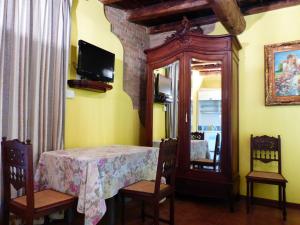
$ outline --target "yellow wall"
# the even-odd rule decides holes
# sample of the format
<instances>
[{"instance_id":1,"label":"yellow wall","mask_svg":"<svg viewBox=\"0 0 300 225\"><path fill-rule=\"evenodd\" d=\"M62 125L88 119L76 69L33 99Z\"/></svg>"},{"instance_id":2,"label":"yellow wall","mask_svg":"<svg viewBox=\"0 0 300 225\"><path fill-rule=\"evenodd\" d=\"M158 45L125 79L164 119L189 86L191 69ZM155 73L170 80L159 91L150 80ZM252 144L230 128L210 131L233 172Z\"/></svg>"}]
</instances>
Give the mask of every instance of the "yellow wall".
<instances>
[{"instance_id":1,"label":"yellow wall","mask_svg":"<svg viewBox=\"0 0 300 225\"><path fill-rule=\"evenodd\" d=\"M201 87L202 88L213 88L218 89L216 88L221 88L221 76L217 74L211 74L213 75L209 75L203 76L203 81Z\"/></svg>"},{"instance_id":2,"label":"yellow wall","mask_svg":"<svg viewBox=\"0 0 300 225\"><path fill-rule=\"evenodd\" d=\"M72 15L71 47L70 78L75 79L76 73L73 64L77 62L77 43L79 39L82 39L114 53L116 58L115 65L115 80L113 84L113 90L103 93L99 93L81 90L75 90L75 99L66 99L65 132L65 148L84 146L93 146L111 144L139 144L140 128L141 129L137 110L133 110L132 102L130 98L123 90L123 49L121 44L117 37L110 31L110 25L105 16L103 6L98 0L91 0L87 1L77 0L73 0Z\"/></svg>"},{"instance_id":3,"label":"yellow wall","mask_svg":"<svg viewBox=\"0 0 300 225\"><path fill-rule=\"evenodd\" d=\"M165 104L155 103L153 105L153 140L158 141L156 140L161 140L162 138L166 138L165 129Z\"/></svg>"},{"instance_id":4,"label":"yellow wall","mask_svg":"<svg viewBox=\"0 0 300 225\"><path fill-rule=\"evenodd\" d=\"M297 175L300 170L300 165L299 161L300 157L300 105L296 106L272 106L266 107L264 104L264 45L292 41L300 39L300 6L287 8L259 14L246 17L247 26L246 30L242 34L238 36L243 48L240 52L239 86L240 122L240 164L241 186L241 193L245 194L246 190L245 179L244 177L249 170L249 144L250 134L259 135L266 134L274 136L280 134L282 139L282 167L284 176L288 179L287 190L287 201L296 203L300 203L300 180ZM277 188L270 187L263 185L257 185L255 188L255 194L260 197L277 199ZM218 34L225 33L224 28L218 23L214 34Z\"/></svg>"}]
</instances>

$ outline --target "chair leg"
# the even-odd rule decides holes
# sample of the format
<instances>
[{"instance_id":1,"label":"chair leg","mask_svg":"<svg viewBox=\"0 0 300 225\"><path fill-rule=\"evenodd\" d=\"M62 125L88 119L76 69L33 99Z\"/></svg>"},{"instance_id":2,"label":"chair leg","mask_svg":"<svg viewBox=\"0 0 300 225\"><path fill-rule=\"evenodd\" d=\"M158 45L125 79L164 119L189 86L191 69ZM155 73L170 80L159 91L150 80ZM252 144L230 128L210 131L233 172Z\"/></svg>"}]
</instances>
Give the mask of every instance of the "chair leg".
<instances>
[{"instance_id":1,"label":"chair leg","mask_svg":"<svg viewBox=\"0 0 300 225\"><path fill-rule=\"evenodd\" d=\"M285 188L286 190L285 183L282 187L283 197L283 205L282 203L283 209L283 220L286 221L287 214L286 209L286 192Z\"/></svg>"},{"instance_id":2,"label":"chair leg","mask_svg":"<svg viewBox=\"0 0 300 225\"><path fill-rule=\"evenodd\" d=\"M278 205L281 210L282 206L282 190L281 185L278 185L278 197L279 195L278 200Z\"/></svg>"},{"instance_id":3,"label":"chair leg","mask_svg":"<svg viewBox=\"0 0 300 225\"><path fill-rule=\"evenodd\" d=\"M50 224L50 220L48 215L46 216L44 216L44 225L49 225Z\"/></svg>"},{"instance_id":4,"label":"chair leg","mask_svg":"<svg viewBox=\"0 0 300 225\"><path fill-rule=\"evenodd\" d=\"M170 213L169 211L170 217L170 225L174 225L175 224L174 221L175 221L174 218L174 206L175 208L174 199L174 194L172 194L170 198Z\"/></svg>"},{"instance_id":5,"label":"chair leg","mask_svg":"<svg viewBox=\"0 0 300 225\"><path fill-rule=\"evenodd\" d=\"M233 213L234 211L234 194L230 191L228 195L229 205L230 212Z\"/></svg>"},{"instance_id":6,"label":"chair leg","mask_svg":"<svg viewBox=\"0 0 300 225\"><path fill-rule=\"evenodd\" d=\"M142 200L141 214L143 224L145 221L145 201Z\"/></svg>"},{"instance_id":7,"label":"chair leg","mask_svg":"<svg viewBox=\"0 0 300 225\"><path fill-rule=\"evenodd\" d=\"M249 200L250 201L249 197L250 199L249 192L249 187L250 183L247 179L247 191L246 196L247 194L246 199L246 210L248 214L249 212L249 202L250 204Z\"/></svg>"},{"instance_id":8,"label":"chair leg","mask_svg":"<svg viewBox=\"0 0 300 225\"><path fill-rule=\"evenodd\" d=\"M33 218L30 217L26 219L26 225L33 225Z\"/></svg>"},{"instance_id":9,"label":"chair leg","mask_svg":"<svg viewBox=\"0 0 300 225\"><path fill-rule=\"evenodd\" d=\"M3 213L2 211L3 215L3 223L5 224L9 224L9 211L7 207L7 206L4 205L3 208Z\"/></svg>"},{"instance_id":10,"label":"chair leg","mask_svg":"<svg viewBox=\"0 0 300 225\"><path fill-rule=\"evenodd\" d=\"M64 219L66 223L70 225L70 223L71 225L74 217L74 209L72 208L68 208L70 209L65 210L64 215Z\"/></svg>"},{"instance_id":11,"label":"chair leg","mask_svg":"<svg viewBox=\"0 0 300 225\"><path fill-rule=\"evenodd\" d=\"M125 198L123 194L121 194L121 225L125 225Z\"/></svg>"},{"instance_id":12,"label":"chair leg","mask_svg":"<svg viewBox=\"0 0 300 225\"><path fill-rule=\"evenodd\" d=\"M154 219L153 217L154 221L153 220L154 224L155 225L159 225L159 201L157 201L156 203L155 201L154 208Z\"/></svg>"},{"instance_id":13,"label":"chair leg","mask_svg":"<svg viewBox=\"0 0 300 225\"><path fill-rule=\"evenodd\" d=\"M253 182L250 182L250 192L251 200L251 204L255 203L254 202L254 197L253 199L254 193L253 189L254 185Z\"/></svg>"}]
</instances>

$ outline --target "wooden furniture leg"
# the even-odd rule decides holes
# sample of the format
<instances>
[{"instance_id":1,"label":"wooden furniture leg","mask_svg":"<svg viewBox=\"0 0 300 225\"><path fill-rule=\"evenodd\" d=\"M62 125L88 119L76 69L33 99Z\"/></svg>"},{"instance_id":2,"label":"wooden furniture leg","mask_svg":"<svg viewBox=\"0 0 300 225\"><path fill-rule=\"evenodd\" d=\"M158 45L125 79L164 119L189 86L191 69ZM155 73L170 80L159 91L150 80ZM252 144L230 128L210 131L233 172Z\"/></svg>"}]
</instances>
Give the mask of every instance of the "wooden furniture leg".
<instances>
[{"instance_id":1,"label":"wooden furniture leg","mask_svg":"<svg viewBox=\"0 0 300 225\"><path fill-rule=\"evenodd\" d=\"M108 225L115 225L116 223L115 219L116 217L116 210L115 199L116 201L115 197L110 197L112 198L106 199L106 200L107 207Z\"/></svg>"},{"instance_id":2,"label":"wooden furniture leg","mask_svg":"<svg viewBox=\"0 0 300 225\"><path fill-rule=\"evenodd\" d=\"M254 191L253 185L254 187L254 183L252 182L250 182L250 193L251 199L250 203L253 204L254 202L254 198L253 197L254 193L253 189Z\"/></svg>"},{"instance_id":3,"label":"wooden furniture leg","mask_svg":"<svg viewBox=\"0 0 300 225\"><path fill-rule=\"evenodd\" d=\"M124 195L121 194L121 225L124 225L125 223L125 199Z\"/></svg>"},{"instance_id":4,"label":"wooden furniture leg","mask_svg":"<svg viewBox=\"0 0 300 225\"><path fill-rule=\"evenodd\" d=\"M278 193L279 199L278 197L279 201L279 204L278 205L281 210L282 208L282 189L281 185L278 185Z\"/></svg>"},{"instance_id":5,"label":"wooden furniture leg","mask_svg":"<svg viewBox=\"0 0 300 225\"><path fill-rule=\"evenodd\" d=\"M48 215L47 215L45 216L44 217L44 225L49 225L50 224L50 220Z\"/></svg>"},{"instance_id":6,"label":"wooden furniture leg","mask_svg":"<svg viewBox=\"0 0 300 225\"><path fill-rule=\"evenodd\" d=\"M143 199L142 201L141 214L143 224L145 221L145 202Z\"/></svg>"},{"instance_id":7,"label":"wooden furniture leg","mask_svg":"<svg viewBox=\"0 0 300 225\"><path fill-rule=\"evenodd\" d=\"M5 224L9 224L9 211L6 205L4 205L3 208L3 213L2 211L3 215L2 213L3 217L3 223Z\"/></svg>"},{"instance_id":8,"label":"wooden furniture leg","mask_svg":"<svg viewBox=\"0 0 300 225\"><path fill-rule=\"evenodd\" d=\"M248 214L249 212L249 205L250 201L249 203L250 199L248 198L250 198L249 193L249 187L250 183L247 179L247 190L246 199L247 197L246 202L247 200L246 205L246 210Z\"/></svg>"},{"instance_id":9,"label":"wooden furniture leg","mask_svg":"<svg viewBox=\"0 0 300 225\"><path fill-rule=\"evenodd\" d=\"M33 225L33 218L30 217L26 219L26 225Z\"/></svg>"},{"instance_id":10,"label":"wooden furniture leg","mask_svg":"<svg viewBox=\"0 0 300 225\"><path fill-rule=\"evenodd\" d=\"M171 195L170 200L170 213L169 211L170 215L170 225L174 225L175 224L174 221L174 195L175 194Z\"/></svg>"},{"instance_id":11,"label":"wooden furniture leg","mask_svg":"<svg viewBox=\"0 0 300 225\"><path fill-rule=\"evenodd\" d=\"M159 203L156 203L154 209L154 225L159 225Z\"/></svg>"},{"instance_id":12,"label":"wooden furniture leg","mask_svg":"<svg viewBox=\"0 0 300 225\"><path fill-rule=\"evenodd\" d=\"M286 221L287 212L286 211L286 186L285 183L282 187L283 195L283 205L282 203L283 207L283 220Z\"/></svg>"}]
</instances>

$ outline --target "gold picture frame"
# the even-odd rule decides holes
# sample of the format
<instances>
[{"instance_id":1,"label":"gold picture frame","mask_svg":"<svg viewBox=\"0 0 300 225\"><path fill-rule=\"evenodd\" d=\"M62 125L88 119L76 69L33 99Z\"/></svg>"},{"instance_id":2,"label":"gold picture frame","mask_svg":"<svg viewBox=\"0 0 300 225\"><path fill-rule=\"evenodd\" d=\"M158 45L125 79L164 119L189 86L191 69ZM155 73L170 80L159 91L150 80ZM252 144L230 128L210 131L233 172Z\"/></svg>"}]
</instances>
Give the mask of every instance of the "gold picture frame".
<instances>
[{"instance_id":1,"label":"gold picture frame","mask_svg":"<svg viewBox=\"0 0 300 225\"><path fill-rule=\"evenodd\" d=\"M294 41L292 42L288 42L276 44L266 45L264 46L265 60L265 106L280 105L293 105L300 104L300 41Z\"/></svg>"}]
</instances>

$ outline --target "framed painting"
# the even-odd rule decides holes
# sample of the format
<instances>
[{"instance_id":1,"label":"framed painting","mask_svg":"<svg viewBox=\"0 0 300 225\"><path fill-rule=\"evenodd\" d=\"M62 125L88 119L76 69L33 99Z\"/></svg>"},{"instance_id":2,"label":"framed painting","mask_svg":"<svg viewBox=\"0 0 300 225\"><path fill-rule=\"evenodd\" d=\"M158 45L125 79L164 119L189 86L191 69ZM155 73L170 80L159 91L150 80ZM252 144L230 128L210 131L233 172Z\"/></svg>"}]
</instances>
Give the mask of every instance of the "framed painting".
<instances>
[{"instance_id":1,"label":"framed painting","mask_svg":"<svg viewBox=\"0 0 300 225\"><path fill-rule=\"evenodd\" d=\"M287 105L300 104L300 41L295 41L291 42L283 43L278 44L266 45L264 49L265 53L265 105L269 106L274 105Z\"/></svg>"}]
</instances>

